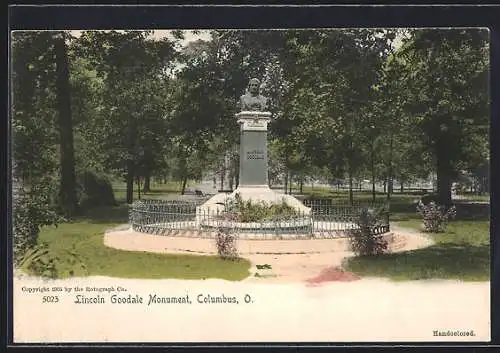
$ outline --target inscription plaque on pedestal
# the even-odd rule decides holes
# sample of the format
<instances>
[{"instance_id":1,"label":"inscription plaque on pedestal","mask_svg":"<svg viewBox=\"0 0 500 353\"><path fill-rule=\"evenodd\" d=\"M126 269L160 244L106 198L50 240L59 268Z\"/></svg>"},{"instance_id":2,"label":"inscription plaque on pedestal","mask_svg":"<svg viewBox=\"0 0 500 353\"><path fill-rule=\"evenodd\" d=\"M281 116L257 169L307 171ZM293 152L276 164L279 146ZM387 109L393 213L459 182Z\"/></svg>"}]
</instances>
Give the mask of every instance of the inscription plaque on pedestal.
<instances>
[{"instance_id":1,"label":"inscription plaque on pedestal","mask_svg":"<svg viewBox=\"0 0 500 353\"><path fill-rule=\"evenodd\" d=\"M267 171L268 167L267 152L267 131L247 131L243 130L241 134L240 149L240 164L239 185L245 186L256 185L268 185Z\"/></svg>"}]
</instances>

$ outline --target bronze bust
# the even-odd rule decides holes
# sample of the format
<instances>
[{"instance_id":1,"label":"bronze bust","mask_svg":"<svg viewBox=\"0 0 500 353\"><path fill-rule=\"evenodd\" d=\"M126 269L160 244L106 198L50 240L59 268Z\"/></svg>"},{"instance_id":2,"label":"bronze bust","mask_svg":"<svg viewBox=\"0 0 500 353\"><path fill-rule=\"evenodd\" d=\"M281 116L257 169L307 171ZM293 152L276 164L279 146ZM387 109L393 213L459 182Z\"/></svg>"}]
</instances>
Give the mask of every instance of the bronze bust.
<instances>
[{"instance_id":1,"label":"bronze bust","mask_svg":"<svg viewBox=\"0 0 500 353\"><path fill-rule=\"evenodd\" d=\"M248 88L248 92L244 95L241 96L240 101L240 105L241 111L266 111L267 105L267 99L259 93L260 89L260 82L257 78L253 78L249 81Z\"/></svg>"}]
</instances>

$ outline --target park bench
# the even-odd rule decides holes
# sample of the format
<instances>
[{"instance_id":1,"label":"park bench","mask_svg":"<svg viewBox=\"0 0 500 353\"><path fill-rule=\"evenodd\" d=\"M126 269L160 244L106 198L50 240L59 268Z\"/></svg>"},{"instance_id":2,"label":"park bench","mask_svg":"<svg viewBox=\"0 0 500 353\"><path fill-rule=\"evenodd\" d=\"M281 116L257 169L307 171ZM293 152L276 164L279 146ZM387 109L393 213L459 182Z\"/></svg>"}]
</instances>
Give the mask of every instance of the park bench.
<instances>
[{"instance_id":1,"label":"park bench","mask_svg":"<svg viewBox=\"0 0 500 353\"><path fill-rule=\"evenodd\" d=\"M205 196L205 195L201 190L197 189L195 189L195 194L198 196Z\"/></svg>"}]
</instances>

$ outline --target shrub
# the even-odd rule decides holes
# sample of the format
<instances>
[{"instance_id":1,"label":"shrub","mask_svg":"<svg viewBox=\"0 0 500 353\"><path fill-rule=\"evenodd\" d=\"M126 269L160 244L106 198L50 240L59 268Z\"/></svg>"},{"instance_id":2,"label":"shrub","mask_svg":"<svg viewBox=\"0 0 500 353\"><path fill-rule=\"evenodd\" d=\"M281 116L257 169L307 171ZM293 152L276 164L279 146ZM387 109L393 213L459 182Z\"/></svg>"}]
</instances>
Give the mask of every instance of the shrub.
<instances>
[{"instance_id":1,"label":"shrub","mask_svg":"<svg viewBox=\"0 0 500 353\"><path fill-rule=\"evenodd\" d=\"M216 236L215 238L218 255L225 260L236 260L238 257L236 242L236 237L233 231L228 227L227 227L221 223L218 226Z\"/></svg>"},{"instance_id":2,"label":"shrub","mask_svg":"<svg viewBox=\"0 0 500 353\"><path fill-rule=\"evenodd\" d=\"M422 196L420 201L425 205L429 204L430 202L434 202L434 203L438 202L439 198L438 194L434 193L430 193Z\"/></svg>"},{"instance_id":3,"label":"shrub","mask_svg":"<svg viewBox=\"0 0 500 353\"><path fill-rule=\"evenodd\" d=\"M27 268L34 273L43 277L56 278L58 277L57 264L59 258L52 256L49 251L47 244L43 243L42 244L38 244L28 249L23 255L20 260L19 265L20 268L26 267Z\"/></svg>"},{"instance_id":4,"label":"shrub","mask_svg":"<svg viewBox=\"0 0 500 353\"><path fill-rule=\"evenodd\" d=\"M356 221L358 227L347 232L351 248L354 253L359 256L369 255L368 256L381 254L387 250L388 244L384 238L376 232L376 228L381 225L381 220L385 215L386 211L385 207L378 210L374 210L366 208L362 208Z\"/></svg>"},{"instance_id":5,"label":"shrub","mask_svg":"<svg viewBox=\"0 0 500 353\"><path fill-rule=\"evenodd\" d=\"M29 194L22 193L16 196L13 202L13 262L16 267L26 266L31 269L37 274L50 276L54 275L55 264L55 259L50 259L46 246L42 244L38 244L38 237L41 227L51 225L56 225L64 219L57 214L56 210L51 198L54 193L54 189L50 184L42 183L32 186Z\"/></svg>"},{"instance_id":6,"label":"shrub","mask_svg":"<svg viewBox=\"0 0 500 353\"><path fill-rule=\"evenodd\" d=\"M234 199L228 199L224 205L224 211L220 218L227 220L242 222L256 222L277 219L290 219L299 215L297 211L283 200L279 203L268 204L263 201L255 203L250 200L244 201L239 194L236 194Z\"/></svg>"},{"instance_id":7,"label":"shrub","mask_svg":"<svg viewBox=\"0 0 500 353\"><path fill-rule=\"evenodd\" d=\"M456 215L456 207L452 206L447 209L443 206L436 203L432 201L425 205L421 200L417 205L417 210L423 218L424 230L428 232L436 233L445 231L449 219L453 219Z\"/></svg>"},{"instance_id":8,"label":"shrub","mask_svg":"<svg viewBox=\"0 0 500 353\"><path fill-rule=\"evenodd\" d=\"M111 184L107 177L102 175L98 175L89 171L85 171L78 176L78 187L79 185L78 195L79 203L82 208L87 208L99 206L112 205L110 206L116 205L116 202Z\"/></svg>"}]
</instances>

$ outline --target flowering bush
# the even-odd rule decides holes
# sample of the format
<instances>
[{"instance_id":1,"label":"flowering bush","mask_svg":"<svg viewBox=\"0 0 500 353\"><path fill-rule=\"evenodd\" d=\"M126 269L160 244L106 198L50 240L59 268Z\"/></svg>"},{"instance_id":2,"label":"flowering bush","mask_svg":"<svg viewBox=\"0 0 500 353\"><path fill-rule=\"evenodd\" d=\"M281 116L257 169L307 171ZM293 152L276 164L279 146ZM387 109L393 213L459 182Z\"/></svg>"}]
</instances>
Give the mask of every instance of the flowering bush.
<instances>
[{"instance_id":1,"label":"flowering bush","mask_svg":"<svg viewBox=\"0 0 500 353\"><path fill-rule=\"evenodd\" d=\"M421 200L417 205L417 210L423 218L423 222L425 231L434 233L441 232L445 231L448 221L456 216L456 207L452 206L446 210L446 207L438 204L432 201L425 205Z\"/></svg>"},{"instance_id":2,"label":"flowering bush","mask_svg":"<svg viewBox=\"0 0 500 353\"><path fill-rule=\"evenodd\" d=\"M217 229L216 237L215 238L218 255L225 260L234 260L238 258L237 248L236 243L236 237L234 233L230 228L220 224Z\"/></svg>"},{"instance_id":3,"label":"flowering bush","mask_svg":"<svg viewBox=\"0 0 500 353\"><path fill-rule=\"evenodd\" d=\"M378 210L373 210L366 208L362 208L356 221L358 228L348 231L349 242L352 250L357 256L370 255L377 255L382 253L387 250L388 244L384 238L376 233L376 229L380 224L380 220L385 215L386 209L382 208Z\"/></svg>"}]
</instances>

